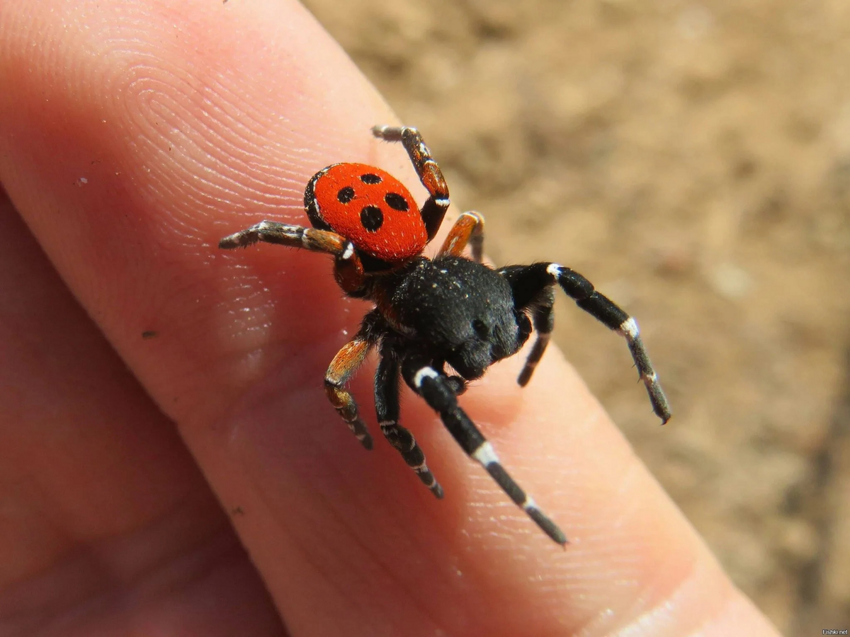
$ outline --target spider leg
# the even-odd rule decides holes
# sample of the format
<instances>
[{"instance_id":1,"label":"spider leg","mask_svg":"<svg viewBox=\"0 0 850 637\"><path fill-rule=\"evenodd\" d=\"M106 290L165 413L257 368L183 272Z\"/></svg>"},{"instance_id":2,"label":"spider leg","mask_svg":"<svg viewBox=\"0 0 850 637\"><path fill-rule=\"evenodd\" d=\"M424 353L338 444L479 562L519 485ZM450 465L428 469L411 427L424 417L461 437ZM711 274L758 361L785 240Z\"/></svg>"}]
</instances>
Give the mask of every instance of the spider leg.
<instances>
[{"instance_id":1,"label":"spider leg","mask_svg":"<svg viewBox=\"0 0 850 637\"><path fill-rule=\"evenodd\" d=\"M460 256L467 244L471 245L472 257L475 262L481 263L483 258L483 240L484 218L480 213L473 211L466 211L457 220L450 231L440 250L438 256Z\"/></svg>"},{"instance_id":2,"label":"spider leg","mask_svg":"<svg viewBox=\"0 0 850 637\"><path fill-rule=\"evenodd\" d=\"M654 411L665 424L671 417L669 405L642 340L636 320L606 297L595 290L593 285L585 277L570 269L554 263L536 263L528 266L511 266L498 270L511 284L517 309L523 309L536 306L542 308L552 304L543 296L546 290L557 284L573 299L580 308L625 338L641 379L645 386ZM529 361L536 357L532 365L541 357L549 335L543 330L529 357ZM524 369L520 377L520 381L529 379L531 374Z\"/></svg>"},{"instance_id":3,"label":"spider leg","mask_svg":"<svg viewBox=\"0 0 850 637\"><path fill-rule=\"evenodd\" d=\"M422 207L421 215L425 224L429 241L435 236L442 222L450 203L448 187L440 167L432 157L430 151L418 130L412 127L405 127L375 126L372 130L374 136L387 141L402 143L409 156L415 170L421 182L429 194L429 198Z\"/></svg>"},{"instance_id":4,"label":"spider leg","mask_svg":"<svg viewBox=\"0 0 850 637\"><path fill-rule=\"evenodd\" d=\"M340 235L333 232L265 220L239 232L226 236L219 241L219 249L233 249L249 246L259 242L263 242L307 249L311 251L332 254L335 258L335 277L340 286L347 292L356 292L362 288L365 276L362 263L352 243Z\"/></svg>"},{"instance_id":5,"label":"spider leg","mask_svg":"<svg viewBox=\"0 0 850 637\"><path fill-rule=\"evenodd\" d=\"M427 402L429 406L437 412L446 427L465 452L472 458L480 463L514 503L521 507L534 522L556 543L564 545L569 541L559 527L541 511L531 496L525 493L503 467L493 448L466 413L460 407L455 394L445 375L421 359L409 358L403 363L402 372L407 384Z\"/></svg>"},{"instance_id":6,"label":"spider leg","mask_svg":"<svg viewBox=\"0 0 850 637\"><path fill-rule=\"evenodd\" d=\"M414 470L422 482L438 499L444 496L443 490L427 466L424 453L409 430L398 423L400 410L399 403L399 384L400 370L398 361L386 340L381 346L381 356L375 378L375 402L378 420L383 434L393 447L398 450L409 467Z\"/></svg>"},{"instance_id":7,"label":"spider leg","mask_svg":"<svg viewBox=\"0 0 850 637\"><path fill-rule=\"evenodd\" d=\"M344 346L333 359L326 373L325 380L325 387L328 398L350 430L366 449L371 449L373 445L372 439L359 413L357 405L350 392L343 387L363 362L369 350L374 344L370 339L366 338L362 329L355 338Z\"/></svg>"},{"instance_id":8,"label":"spider leg","mask_svg":"<svg viewBox=\"0 0 850 637\"><path fill-rule=\"evenodd\" d=\"M553 310L554 300L554 293L550 286L541 291L540 296L531 307L531 316L533 327L537 334L535 342L517 381L520 386L526 386L530 380L549 343L554 326L554 314Z\"/></svg>"}]
</instances>

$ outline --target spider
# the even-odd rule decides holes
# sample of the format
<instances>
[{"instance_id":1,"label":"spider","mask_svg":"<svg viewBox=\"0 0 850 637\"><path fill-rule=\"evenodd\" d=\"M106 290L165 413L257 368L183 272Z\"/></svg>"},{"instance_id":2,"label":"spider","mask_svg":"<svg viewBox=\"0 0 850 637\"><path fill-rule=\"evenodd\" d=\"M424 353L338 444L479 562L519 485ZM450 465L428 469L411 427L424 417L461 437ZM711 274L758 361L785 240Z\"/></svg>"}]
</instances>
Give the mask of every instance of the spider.
<instances>
[{"instance_id":1,"label":"spider","mask_svg":"<svg viewBox=\"0 0 850 637\"><path fill-rule=\"evenodd\" d=\"M549 342L553 326L554 289L558 285L582 309L625 338L655 413L666 423L672 414L640 336L636 320L596 290L586 278L565 266L547 262L492 268L482 262L483 218L478 212L461 213L435 258L423 256L423 249L435 237L450 204L449 193L443 174L416 128L377 126L371 130L378 139L402 144L429 196L420 209L405 185L380 168L355 163L339 163L324 168L311 178L305 189L305 206L312 228L266 221L221 239L219 248L232 249L264 241L333 255L335 280L347 295L372 301L374 308L366 314L356 335L334 356L325 376L325 390L330 401L361 445L371 450L373 442L346 384L373 348L380 354L374 385L377 418L383 435L436 497L443 498L443 490L426 464L425 455L410 432L399 423L400 378L438 413L446 428L469 456L479 462L506 494L557 544L566 545L566 536L504 469L494 449L459 404L457 397L467 389L468 382L480 378L492 364L517 353L536 330L537 336L517 381L522 387L528 383ZM469 245L471 258L462 255Z\"/></svg>"}]
</instances>

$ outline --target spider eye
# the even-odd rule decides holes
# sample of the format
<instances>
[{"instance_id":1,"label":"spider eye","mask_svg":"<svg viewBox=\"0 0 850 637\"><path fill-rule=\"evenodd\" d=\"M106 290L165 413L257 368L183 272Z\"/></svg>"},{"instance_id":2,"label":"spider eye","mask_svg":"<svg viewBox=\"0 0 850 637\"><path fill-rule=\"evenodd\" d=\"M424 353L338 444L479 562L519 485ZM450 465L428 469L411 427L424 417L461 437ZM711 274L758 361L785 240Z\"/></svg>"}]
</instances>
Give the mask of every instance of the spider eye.
<instances>
[{"instance_id":1,"label":"spider eye","mask_svg":"<svg viewBox=\"0 0 850 637\"><path fill-rule=\"evenodd\" d=\"M473 330L480 338L484 339L488 338L489 334L489 330L487 326L483 321L479 319L473 320L471 325Z\"/></svg>"}]
</instances>

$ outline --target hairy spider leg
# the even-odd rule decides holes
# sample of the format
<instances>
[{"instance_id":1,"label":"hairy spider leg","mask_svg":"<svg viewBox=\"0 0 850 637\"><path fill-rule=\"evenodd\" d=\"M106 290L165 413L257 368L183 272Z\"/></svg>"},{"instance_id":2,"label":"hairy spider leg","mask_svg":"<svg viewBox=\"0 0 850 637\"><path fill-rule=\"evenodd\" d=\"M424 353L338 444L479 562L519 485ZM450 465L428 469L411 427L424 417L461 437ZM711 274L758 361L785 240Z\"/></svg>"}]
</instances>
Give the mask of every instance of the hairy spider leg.
<instances>
[{"instance_id":1,"label":"hairy spider leg","mask_svg":"<svg viewBox=\"0 0 850 637\"><path fill-rule=\"evenodd\" d=\"M218 248L231 249L249 246L258 242L263 242L301 248L316 252L326 253L335 256L335 277L340 286L347 292L356 292L363 287L365 276L362 263L352 243L340 235L333 232L264 220L240 232L227 236L220 240Z\"/></svg>"},{"instance_id":2,"label":"hairy spider leg","mask_svg":"<svg viewBox=\"0 0 850 637\"><path fill-rule=\"evenodd\" d=\"M325 387L328 398L350 430L366 449L372 449L373 442L365 424L359 414L358 407L351 393L343 387L362 363L374 343L365 337L362 331L338 352L330 364L325 377Z\"/></svg>"},{"instance_id":3,"label":"hairy spider leg","mask_svg":"<svg viewBox=\"0 0 850 637\"><path fill-rule=\"evenodd\" d=\"M520 386L525 387L530 380L549 343L554 326L554 304L555 298L554 291L550 286L542 290L539 297L530 309L532 324L537 336L517 381Z\"/></svg>"},{"instance_id":4,"label":"hairy spider leg","mask_svg":"<svg viewBox=\"0 0 850 637\"><path fill-rule=\"evenodd\" d=\"M459 405L451 384L445 375L420 359L411 357L403 362L402 373L407 384L429 404L440 416L441 420L458 443L469 456L480 463L503 490L550 538L562 546L568 543L566 536L556 524L542 512L532 497L524 492L505 470L491 445Z\"/></svg>"},{"instance_id":5,"label":"hairy spider leg","mask_svg":"<svg viewBox=\"0 0 850 637\"><path fill-rule=\"evenodd\" d=\"M421 215L425 224L429 242L434 237L439 229L450 203L449 190L441 169L433 159L430 150L424 142L420 133L415 127L404 127L376 126L372 128L373 136L387 141L402 143L409 156L415 170L421 182L429 194L429 198L423 205L421 209Z\"/></svg>"},{"instance_id":6,"label":"hairy spider leg","mask_svg":"<svg viewBox=\"0 0 850 637\"><path fill-rule=\"evenodd\" d=\"M602 294L598 293L587 279L569 268L553 263L542 262L526 266L509 266L498 270L509 282L512 288L517 309L536 308L551 308L553 296L546 290L557 284L573 299L580 308L626 339L632 356L648 394L654 413L666 424L671 417L669 405L641 338L636 320ZM520 385L527 383L548 342L552 327L551 315L549 321L543 316L539 319L541 328L531 354L519 378ZM533 316L537 313L546 310L534 309Z\"/></svg>"},{"instance_id":7,"label":"hairy spider leg","mask_svg":"<svg viewBox=\"0 0 850 637\"><path fill-rule=\"evenodd\" d=\"M398 423L400 413L399 390L400 366L389 341L383 341L380 351L380 358L375 377L375 402L377 417L382 433L394 448L398 450L409 467L414 470L422 482L439 499L443 498L444 492L427 465L424 453L409 430Z\"/></svg>"},{"instance_id":8,"label":"hairy spider leg","mask_svg":"<svg viewBox=\"0 0 850 637\"><path fill-rule=\"evenodd\" d=\"M465 247L469 244L471 249L472 260L479 264L483 261L484 219L480 213L473 211L468 211L461 214L451 229L439 252L438 256L461 256Z\"/></svg>"}]
</instances>

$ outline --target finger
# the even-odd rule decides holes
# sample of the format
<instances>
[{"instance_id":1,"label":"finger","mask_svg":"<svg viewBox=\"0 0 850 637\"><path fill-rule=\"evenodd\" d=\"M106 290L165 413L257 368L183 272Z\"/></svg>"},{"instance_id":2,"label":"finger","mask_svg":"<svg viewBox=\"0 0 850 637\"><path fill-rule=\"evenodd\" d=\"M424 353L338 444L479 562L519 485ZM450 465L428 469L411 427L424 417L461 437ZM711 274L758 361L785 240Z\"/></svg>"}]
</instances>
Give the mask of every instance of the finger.
<instances>
[{"instance_id":1,"label":"finger","mask_svg":"<svg viewBox=\"0 0 850 637\"><path fill-rule=\"evenodd\" d=\"M389 450L364 454L325 403L316 379L355 323L363 305L344 301L312 255L266 250L222 256L213 248L218 238L266 216L280 220L304 219L300 204L302 186L316 169L344 158L400 169L403 160L386 161L388 150L369 138L368 128L390 118L377 97L311 20L294 3L214 4L161 2L129 9L120 29L97 29L98 21L114 14L117 5L99 3L97 16L52 14L64 26L62 55L31 61L44 75L3 70L24 89L0 107L7 130L27 131L12 141L16 167L1 159L13 196L27 208L28 220L63 275L161 406L176 419L186 440L225 506L242 511L235 523L293 632L332 634L362 626L363 634L457 632L472 634L557 634L585 629L589 635L644 625L646 634L685 634L699 626L706 632L731 616L763 622L733 590L692 532L641 469L577 380L563 370L545 369L562 399L555 407L540 393L521 398L500 385L477 388L469 410L503 450L503 459L573 537L575 546L562 554L525 526L528 522L451 443L428 412L408 401L402 415L416 432L447 492L446 503L436 503ZM40 149L60 145L64 152L48 157ZM485 410L502 393L500 414ZM39 186L39 196L24 197L24 186ZM364 382L353 384L358 396L368 394ZM145 331L157 332L156 339L141 340ZM83 19L87 29L67 29ZM74 53L86 49L86 65Z\"/></svg>"},{"instance_id":2,"label":"finger","mask_svg":"<svg viewBox=\"0 0 850 637\"><path fill-rule=\"evenodd\" d=\"M280 635L282 630L258 578L211 493L171 425L148 398L62 284L6 198L0 194L0 386L0 556L0 634L102 635L107 628L126 634L142 624L150 631L171 633L177 625L204 635L230 635L235 622L257 635ZM211 608L208 597L218 600Z\"/></svg>"}]
</instances>

